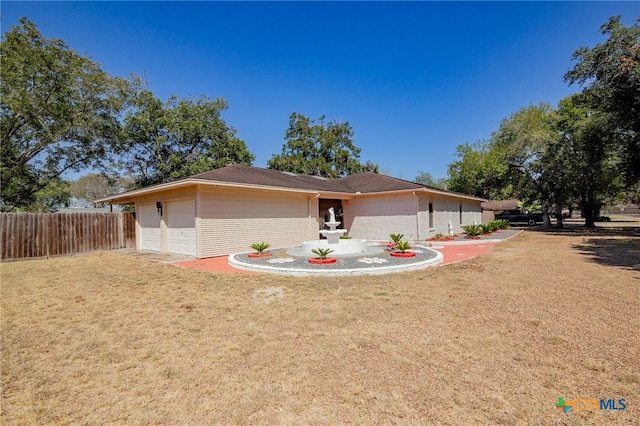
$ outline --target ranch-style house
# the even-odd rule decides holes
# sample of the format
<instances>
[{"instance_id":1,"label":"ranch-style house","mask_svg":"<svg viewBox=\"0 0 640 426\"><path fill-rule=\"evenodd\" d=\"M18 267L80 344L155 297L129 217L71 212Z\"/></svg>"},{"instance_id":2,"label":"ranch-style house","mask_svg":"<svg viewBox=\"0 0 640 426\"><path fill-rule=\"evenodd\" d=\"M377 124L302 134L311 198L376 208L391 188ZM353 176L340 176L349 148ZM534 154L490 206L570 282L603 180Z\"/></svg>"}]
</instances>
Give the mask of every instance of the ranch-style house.
<instances>
[{"instance_id":1,"label":"ranch-style house","mask_svg":"<svg viewBox=\"0 0 640 426\"><path fill-rule=\"evenodd\" d=\"M425 186L420 184L376 173L362 173L339 178L325 178L242 165L231 165L172 182L147 187L95 200L113 205L135 205L137 249L147 250L205 258L250 250L251 243L267 242L274 248L293 247L304 241L318 239L328 215L328 209L333 206L337 218L351 237L372 240L388 240L390 233L402 233L407 240L421 241L439 234L459 233L463 225L482 223L481 198Z\"/></svg>"}]
</instances>

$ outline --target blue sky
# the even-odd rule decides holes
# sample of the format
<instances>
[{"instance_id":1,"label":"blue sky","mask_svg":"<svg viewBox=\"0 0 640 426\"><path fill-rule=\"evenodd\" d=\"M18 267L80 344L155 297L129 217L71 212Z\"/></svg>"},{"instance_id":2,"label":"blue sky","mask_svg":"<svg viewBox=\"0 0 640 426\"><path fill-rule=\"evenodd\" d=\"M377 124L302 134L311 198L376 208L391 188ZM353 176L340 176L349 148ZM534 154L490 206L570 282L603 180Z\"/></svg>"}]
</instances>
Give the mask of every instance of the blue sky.
<instances>
[{"instance_id":1,"label":"blue sky","mask_svg":"<svg viewBox=\"0 0 640 426\"><path fill-rule=\"evenodd\" d=\"M327 120L349 121L354 130L354 143L362 150L360 160L376 162L384 173L411 180L424 170L436 177L446 177L448 164L455 160L456 145L488 138L503 119L522 107L544 101L556 105L559 100L580 89L563 82L563 74L572 67L571 54L581 46L592 46L604 40L597 30L610 16L620 14L627 26L640 15L640 2L188 2L2 2L2 33L7 31L26 15L46 37L63 38L71 48L96 61L109 73L125 77L131 73L145 77L152 92L165 101L170 95L197 98L201 95L226 98L230 106L223 116L256 157L255 166L264 167L273 154L280 154L290 114L295 111L315 119L324 114Z\"/></svg>"}]
</instances>

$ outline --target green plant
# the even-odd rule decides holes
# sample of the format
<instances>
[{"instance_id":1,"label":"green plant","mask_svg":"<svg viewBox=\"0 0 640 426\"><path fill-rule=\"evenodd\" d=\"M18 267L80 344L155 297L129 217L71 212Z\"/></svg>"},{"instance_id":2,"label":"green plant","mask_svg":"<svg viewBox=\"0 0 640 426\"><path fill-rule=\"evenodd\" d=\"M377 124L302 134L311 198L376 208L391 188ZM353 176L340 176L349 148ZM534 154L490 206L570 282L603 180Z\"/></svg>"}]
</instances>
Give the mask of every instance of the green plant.
<instances>
[{"instance_id":1,"label":"green plant","mask_svg":"<svg viewBox=\"0 0 640 426\"><path fill-rule=\"evenodd\" d=\"M396 243L396 249L401 252L405 252L407 250L411 249L411 247L408 241L400 241Z\"/></svg>"},{"instance_id":2,"label":"green plant","mask_svg":"<svg viewBox=\"0 0 640 426\"><path fill-rule=\"evenodd\" d=\"M518 203L517 201L517 206L520 211L528 213L542 213L542 207L540 202L539 201L535 201L529 202L519 201Z\"/></svg>"},{"instance_id":3,"label":"green plant","mask_svg":"<svg viewBox=\"0 0 640 426\"><path fill-rule=\"evenodd\" d=\"M438 234L435 234L433 238L436 239L440 239L444 238L444 234L440 233L436 233Z\"/></svg>"},{"instance_id":4,"label":"green plant","mask_svg":"<svg viewBox=\"0 0 640 426\"><path fill-rule=\"evenodd\" d=\"M487 224L480 225L482 234L489 234L497 230L498 229L495 224L496 223L491 222Z\"/></svg>"},{"instance_id":5,"label":"green plant","mask_svg":"<svg viewBox=\"0 0 640 426\"><path fill-rule=\"evenodd\" d=\"M465 233L467 237L476 237L482 234L482 225L466 225L462 227L462 228Z\"/></svg>"},{"instance_id":6,"label":"green plant","mask_svg":"<svg viewBox=\"0 0 640 426\"><path fill-rule=\"evenodd\" d=\"M402 234L390 234L390 237L392 241L396 244L397 244L400 242L404 235Z\"/></svg>"},{"instance_id":7,"label":"green plant","mask_svg":"<svg viewBox=\"0 0 640 426\"><path fill-rule=\"evenodd\" d=\"M347 235L348 234L344 234L339 237L341 239L349 239L353 238Z\"/></svg>"},{"instance_id":8,"label":"green plant","mask_svg":"<svg viewBox=\"0 0 640 426\"><path fill-rule=\"evenodd\" d=\"M334 250L326 248L317 248L319 249L314 249L310 250L315 254L318 255L318 259L322 259L320 260L326 259L329 254L334 251Z\"/></svg>"},{"instance_id":9,"label":"green plant","mask_svg":"<svg viewBox=\"0 0 640 426\"><path fill-rule=\"evenodd\" d=\"M270 244L263 242L259 243L255 243L251 245L251 249L252 248L258 252L260 254L261 254L267 249L270 247Z\"/></svg>"},{"instance_id":10,"label":"green plant","mask_svg":"<svg viewBox=\"0 0 640 426\"><path fill-rule=\"evenodd\" d=\"M507 229L509 226L509 222L505 219L499 219L492 222L496 224L497 229Z\"/></svg>"}]
</instances>

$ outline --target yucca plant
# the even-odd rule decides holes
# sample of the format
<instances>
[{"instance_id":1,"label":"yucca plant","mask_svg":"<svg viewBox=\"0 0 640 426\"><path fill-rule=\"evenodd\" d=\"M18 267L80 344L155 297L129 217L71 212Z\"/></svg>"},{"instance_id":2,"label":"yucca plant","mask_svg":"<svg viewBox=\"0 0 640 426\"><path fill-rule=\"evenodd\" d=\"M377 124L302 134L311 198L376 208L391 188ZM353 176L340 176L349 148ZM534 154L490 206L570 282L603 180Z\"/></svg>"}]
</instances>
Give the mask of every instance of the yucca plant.
<instances>
[{"instance_id":1,"label":"yucca plant","mask_svg":"<svg viewBox=\"0 0 640 426\"><path fill-rule=\"evenodd\" d=\"M497 229L506 229L509 227L509 223L507 220L503 219L499 219L492 222L496 224Z\"/></svg>"},{"instance_id":2,"label":"yucca plant","mask_svg":"<svg viewBox=\"0 0 640 426\"><path fill-rule=\"evenodd\" d=\"M408 241L400 241L396 243L396 250L403 253L408 250L412 248L411 247Z\"/></svg>"},{"instance_id":3,"label":"yucca plant","mask_svg":"<svg viewBox=\"0 0 640 426\"><path fill-rule=\"evenodd\" d=\"M491 223L480 225L482 234L489 234L497 230L496 226L493 222L489 222Z\"/></svg>"},{"instance_id":4,"label":"yucca plant","mask_svg":"<svg viewBox=\"0 0 640 426\"><path fill-rule=\"evenodd\" d=\"M471 238L480 236L482 232L482 226L480 225L466 225L462 227L462 228L467 237Z\"/></svg>"},{"instance_id":5,"label":"yucca plant","mask_svg":"<svg viewBox=\"0 0 640 426\"><path fill-rule=\"evenodd\" d=\"M320 248L316 249L312 249L311 251L319 257L317 258L323 260L328 258L326 257L335 250L326 248Z\"/></svg>"},{"instance_id":6,"label":"yucca plant","mask_svg":"<svg viewBox=\"0 0 640 426\"><path fill-rule=\"evenodd\" d=\"M397 244L401 242L404 235L402 234L390 234L390 237L392 241L396 244Z\"/></svg>"},{"instance_id":7,"label":"yucca plant","mask_svg":"<svg viewBox=\"0 0 640 426\"><path fill-rule=\"evenodd\" d=\"M251 245L251 249L252 248L258 252L258 254L263 254L264 251L270 247L270 244L263 242L259 243L255 243Z\"/></svg>"}]
</instances>

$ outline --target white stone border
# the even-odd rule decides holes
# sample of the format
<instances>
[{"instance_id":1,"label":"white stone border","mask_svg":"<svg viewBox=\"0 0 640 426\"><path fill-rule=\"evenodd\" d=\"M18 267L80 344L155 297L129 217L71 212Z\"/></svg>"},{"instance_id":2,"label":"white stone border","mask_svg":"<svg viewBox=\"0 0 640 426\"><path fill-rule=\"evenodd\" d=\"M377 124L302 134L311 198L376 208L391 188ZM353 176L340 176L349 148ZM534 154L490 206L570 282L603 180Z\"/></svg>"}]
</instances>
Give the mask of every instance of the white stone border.
<instances>
[{"instance_id":1,"label":"white stone border","mask_svg":"<svg viewBox=\"0 0 640 426\"><path fill-rule=\"evenodd\" d=\"M411 271L425 268L436 265L442 262L444 258L443 254L428 247L422 246L414 246L436 253L436 256L427 260L403 265L378 266L366 268L356 268L327 270L317 269L286 268L274 266L269 266L243 262L235 257L247 253L238 253L230 254L228 258L228 263L232 266L239 269L255 272L262 272L275 274L299 276L345 276L368 275L379 275L397 272Z\"/></svg>"}]
</instances>

